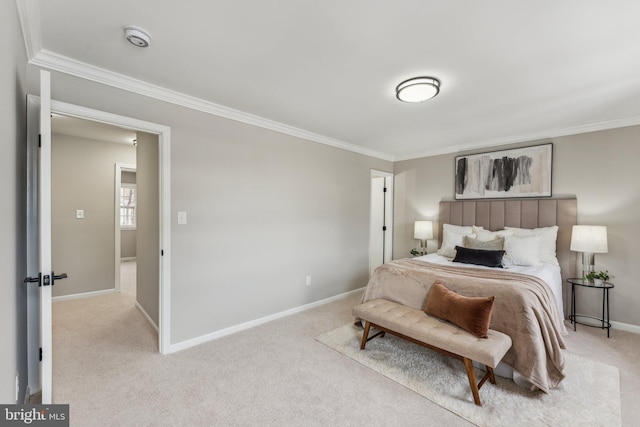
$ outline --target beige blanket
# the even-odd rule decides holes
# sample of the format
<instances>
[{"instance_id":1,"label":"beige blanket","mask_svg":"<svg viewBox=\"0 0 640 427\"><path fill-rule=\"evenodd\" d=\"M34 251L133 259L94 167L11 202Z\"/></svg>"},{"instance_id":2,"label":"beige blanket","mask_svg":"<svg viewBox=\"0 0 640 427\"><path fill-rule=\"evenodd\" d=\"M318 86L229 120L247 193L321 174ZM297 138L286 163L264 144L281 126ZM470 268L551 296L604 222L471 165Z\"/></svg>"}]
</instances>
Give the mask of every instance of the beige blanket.
<instances>
[{"instance_id":1,"label":"beige blanket","mask_svg":"<svg viewBox=\"0 0 640 427\"><path fill-rule=\"evenodd\" d=\"M363 295L362 302L378 298L383 298L408 306L421 309L426 305L426 298L433 283L438 281L459 294L469 296L496 296L490 328L505 333L512 338L513 345L502 361L511 366L535 386L545 392L557 386L564 377L564 357L560 349L566 348L562 337L567 331L551 290L544 281L535 277L499 269L482 269L443 265L408 259L400 259L378 267L371 278Z\"/></svg>"}]
</instances>

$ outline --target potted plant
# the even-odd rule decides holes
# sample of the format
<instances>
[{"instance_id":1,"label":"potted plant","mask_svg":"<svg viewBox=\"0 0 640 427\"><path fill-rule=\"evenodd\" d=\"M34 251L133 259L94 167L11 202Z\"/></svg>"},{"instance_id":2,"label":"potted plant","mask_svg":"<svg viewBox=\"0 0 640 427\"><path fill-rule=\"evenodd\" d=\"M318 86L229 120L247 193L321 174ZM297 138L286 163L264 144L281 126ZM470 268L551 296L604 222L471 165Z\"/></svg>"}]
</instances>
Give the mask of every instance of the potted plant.
<instances>
[{"instance_id":1,"label":"potted plant","mask_svg":"<svg viewBox=\"0 0 640 427\"><path fill-rule=\"evenodd\" d=\"M585 277L589 282L593 282L595 286L602 286L603 282L608 282L611 277L607 269L604 271L586 273Z\"/></svg>"},{"instance_id":2,"label":"potted plant","mask_svg":"<svg viewBox=\"0 0 640 427\"><path fill-rule=\"evenodd\" d=\"M413 248L410 252L412 256L416 257L418 256L422 256L427 254L426 248L417 248L419 249Z\"/></svg>"}]
</instances>

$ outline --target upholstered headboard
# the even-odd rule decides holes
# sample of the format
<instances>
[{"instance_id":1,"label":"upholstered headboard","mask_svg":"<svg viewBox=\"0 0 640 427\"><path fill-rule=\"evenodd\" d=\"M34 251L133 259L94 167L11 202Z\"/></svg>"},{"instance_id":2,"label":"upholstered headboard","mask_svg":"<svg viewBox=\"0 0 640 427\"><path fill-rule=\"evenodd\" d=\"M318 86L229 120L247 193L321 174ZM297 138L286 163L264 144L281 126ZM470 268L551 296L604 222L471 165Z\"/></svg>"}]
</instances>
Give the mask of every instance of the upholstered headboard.
<instances>
[{"instance_id":1,"label":"upholstered headboard","mask_svg":"<svg viewBox=\"0 0 640 427\"><path fill-rule=\"evenodd\" d=\"M558 261L561 267L563 285L567 278L575 277L577 254L569 249L570 245L572 226L577 224L577 202L576 198L568 199L554 199L544 198L544 199L456 201L440 201L439 222L439 232L438 237L439 247L442 243L442 226L446 223L457 225L476 225L492 231L499 230L505 227L536 228L558 225L557 245L556 249ZM565 306L568 300L566 290L564 294ZM565 308L565 314L569 311Z\"/></svg>"}]
</instances>

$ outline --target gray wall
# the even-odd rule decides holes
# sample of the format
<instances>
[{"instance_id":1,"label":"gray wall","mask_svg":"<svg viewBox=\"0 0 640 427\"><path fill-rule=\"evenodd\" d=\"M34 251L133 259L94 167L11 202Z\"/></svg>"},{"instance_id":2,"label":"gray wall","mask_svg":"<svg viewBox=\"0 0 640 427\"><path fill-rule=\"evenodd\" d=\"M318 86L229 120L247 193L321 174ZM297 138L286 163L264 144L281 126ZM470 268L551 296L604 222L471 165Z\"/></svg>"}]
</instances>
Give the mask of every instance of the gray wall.
<instances>
[{"instance_id":1,"label":"gray wall","mask_svg":"<svg viewBox=\"0 0 640 427\"><path fill-rule=\"evenodd\" d=\"M121 171L121 183L134 184L136 183L136 172L125 171Z\"/></svg>"},{"instance_id":2,"label":"gray wall","mask_svg":"<svg viewBox=\"0 0 640 427\"><path fill-rule=\"evenodd\" d=\"M114 203L115 163L135 164L136 158L135 146L82 138L65 135L53 134L52 139L52 264L55 272L66 272L69 277L53 288L53 296L59 296L113 289L115 282L114 264L115 260L115 208ZM77 209L84 209L85 219L76 219L75 215Z\"/></svg>"},{"instance_id":3,"label":"gray wall","mask_svg":"<svg viewBox=\"0 0 640 427\"><path fill-rule=\"evenodd\" d=\"M611 320L640 326L640 293L634 275L633 267L640 239L640 229L637 224L640 213L640 170L637 166L637 160L640 156L640 126L588 133L551 139L553 150L552 190L554 196L576 196L578 204L578 224L607 226L608 231L609 253L596 255L596 270L608 269L615 277L612 281L616 287L610 292ZM395 209L394 258L408 257L410 249L415 245L413 238L413 221L423 219L435 220L434 231L438 230L438 201L454 199L454 160L456 153L404 161L395 163ZM600 293L581 290L577 297L577 311L599 316L601 308ZM518 146L534 145L547 140L513 145ZM430 246L430 252L436 248L437 234Z\"/></svg>"},{"instance_id":4,"label":"gray wall","mask_svg":"<svg viewBox=\"0 0 640 427\"><path fill-rule=\"evenodd\" d=\"M0 50L2 57L0 64L0 148L2 154L0 158L0 193L3 208L0 212L0 270L2 274L0 289L2 296L0 300L0 339L2 343L0 353L0 403L15 403L15 376L19 373L20 381L20 400L24 397L27 377L26 350L26 287L21 283L26 275L25 249L26 229L25 217L26 207L26 150L25 146L26 134L26 56L15 1L1 1L0 6Z\"/></svg>"},{"instance_id":5,"label":"gray wall","mask_svg":"<svg viewBox=\"0 0 640 427\"><path fill-rule=\"evenodd\" d=\"M136 258L136 230L126 229L121 229L121 258ZM134 172L123 171L121 174L121 183L125 183L136 184L136 173Z\"/></svg>"},{"instance_id":6,"label":"gray wall","mask_svg":"<svg viewBox=\"0 0 640 427\"><path fill-rule=\"evenodd\" d=\"M122 229L121 232L121 258L136 258L136 240L137 234L136 230L126 230Z\"/></svg>"},{"instance_id":7,"label":"gray wall","mask_svg":"<svg viewBox=\"0 0 640 427\"><path fill-rule=\"evenodd\" d=\"M171 126L171 240L171 286L171 342L176 343L329 297L364 286L368 278L369 180L371 168L392 172L392 163L181 107L55 72L52 76L52 97L57 100ZM28 66L29 91L38 91L38 67ZM188 225L177 226L176 211L188 212ZM312 286L306 286L304 278L312 275Z\"/></svg>"},{"instance_id":8,"label":"gray wall","mask_svg":"<svg viewBox=\"0 0 640 427\"><path fill-rule=\"evenodd\" d=\"M136 244L137 262L137 276L136 297L137 301L157 326L159 322L159 231L160 227L159 216L159 174L158 167L159 153L158 136L139 132L137 136L138 143L137 148L137 190L138 194L137 207L137 221L138 219Z\"/></svg>"}]
</instances>

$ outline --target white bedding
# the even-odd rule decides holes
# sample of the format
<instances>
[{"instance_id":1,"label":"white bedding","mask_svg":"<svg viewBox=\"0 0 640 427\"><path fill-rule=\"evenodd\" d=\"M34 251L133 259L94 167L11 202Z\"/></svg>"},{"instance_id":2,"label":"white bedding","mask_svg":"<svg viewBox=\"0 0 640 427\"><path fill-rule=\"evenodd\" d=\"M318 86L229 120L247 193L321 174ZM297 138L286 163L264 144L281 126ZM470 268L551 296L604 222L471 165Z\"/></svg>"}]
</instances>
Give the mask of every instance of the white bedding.
<instances>
[{"instance_id":1,"label":"white bedding","mask_svg":"<svg viewBox=\"0 0 640 427\"><path fill-rule=\"evenodd\" d=\"M564 318L562 281L560 267L547 263L536 266L515 266L505 267L504 269L510 272L520 273L536 277L546 282L552 291L556 299L561 316ZM423 256L414 258L416 260L448 265L452 263L451 259L434 253ZM494 268L470 264L454 263L458 267L464 267L484 269L497 270Z\"/></svg>"}]
</instances>

